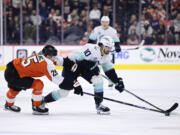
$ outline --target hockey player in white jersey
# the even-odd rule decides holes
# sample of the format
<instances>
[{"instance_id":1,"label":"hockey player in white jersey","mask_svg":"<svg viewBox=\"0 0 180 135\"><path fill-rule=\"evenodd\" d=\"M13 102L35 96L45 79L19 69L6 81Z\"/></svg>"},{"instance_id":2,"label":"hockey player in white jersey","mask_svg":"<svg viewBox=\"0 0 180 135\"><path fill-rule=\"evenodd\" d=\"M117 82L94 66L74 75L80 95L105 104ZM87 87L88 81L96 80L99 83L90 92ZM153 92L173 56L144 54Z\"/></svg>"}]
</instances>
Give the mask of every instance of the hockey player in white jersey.
<instances>
[{"instance_id":1,"label":"hockey player in white jersey","mask_svg":"<svg viewBox=\"0 0 180 135\"><path fill-rule=\"evenodd\" d=\"M77 77L80 76L87 80L88 82L93 84L94 88L95 98L95 103L98 115L99 114L109 114L111 110L107 107L102 105L103 99L103 79L101 75L100 76L100 71L98 65L101 65L105 73L109 78L113 82L116 84L115 87L119 92L122 92L124 88L124 84L123 83L122 78L118 78L113 66L113 63L111 62L112 56L110 53L112 50L114 46L114 42L112 38L108 36L104 36L98 43L99 44L87 44L84 46L78 51L74 52L68 56L68 60L69 59L77 63L77 65L71 71L65 68L63 70L62 74L64 78L64 80L60 86L63 91L70 90L74 89L72 88L74 81L76 81ZM64 95L64 93L60 93L59 91L54 91L50 93L44 98L44 102L49 103L55 101L63 97L64 97L67 96L67 91L65 95L65 96ZM82 89L81 89L73 91L77 94L79 94L83 95L83 93Z\"/></svg>"},{"instance_id":2,"label":"hockey player in white jersey","mask_svg":"<svg viewBox=\"0 0 180 135\"><path fill-rule=\"evenodd\" d=\"M105 36L109 36L114 40L115 44L115 50L116 52L120 52L121 50L120 45L120 41L117 35L117 32L113 27L109 26L110 20L108 16L103 16L101 19L101 25L94 28L94 29L90 35L89 38L88 43L95 43L101 40L101 38ZM113 58L112 59L113 63L115 63L115 58L114 54L112 54ZM110 81L108 86L110 87L114 86L113 85Z\"/></svg>"},{"instance_id":3,"label":"hockey player in white jersey","mask_svg":"<svg viewBox=\"0 0 180 135\"><path fill-rule=\"evenodd\" d=\"M109 26L110 20L108 16L103 16L101 19L101 25L94 28L94 29L90 35L89 38L88 43L94 43L94 44L101 40L101 38L105 36L109 36L114 40L115 44L114 43L115 47L116 52L120 52L121 50L119 43L120 45L120 41L117 35L117 32L113 27Z\"/></svg>"}]
</instances>

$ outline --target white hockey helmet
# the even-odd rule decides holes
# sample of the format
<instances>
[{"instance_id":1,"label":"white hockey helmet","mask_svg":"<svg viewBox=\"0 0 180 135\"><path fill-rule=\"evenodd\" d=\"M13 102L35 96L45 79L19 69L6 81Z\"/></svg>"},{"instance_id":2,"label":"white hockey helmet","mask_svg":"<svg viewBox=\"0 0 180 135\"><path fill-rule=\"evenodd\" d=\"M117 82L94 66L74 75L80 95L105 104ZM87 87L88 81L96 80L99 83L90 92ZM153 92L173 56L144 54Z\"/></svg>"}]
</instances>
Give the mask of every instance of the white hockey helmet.
<instances>
[{"instance_id":1,"label":"white hockey helmet","mask_svg":"<svg viewBox=\"0 0 180 135\"><path fill-rule=\"evenodd\" d=\"M101 18L101 22L108 22L109 24L110 20L108 16L104 16Z\"/></svg>"},{"instance_id":2,"label":"white hockey helmet","mask_svg":"<svg viewBox=\"0 0 180 135\"><path fill-rule=\"evenodd\" d=\"M108 47L112 49L114 48L114 40L109 36L104 36L104 38L103 36L99 42L100 44L101 42L104 47Z\"/></svg>"}]
</instances>

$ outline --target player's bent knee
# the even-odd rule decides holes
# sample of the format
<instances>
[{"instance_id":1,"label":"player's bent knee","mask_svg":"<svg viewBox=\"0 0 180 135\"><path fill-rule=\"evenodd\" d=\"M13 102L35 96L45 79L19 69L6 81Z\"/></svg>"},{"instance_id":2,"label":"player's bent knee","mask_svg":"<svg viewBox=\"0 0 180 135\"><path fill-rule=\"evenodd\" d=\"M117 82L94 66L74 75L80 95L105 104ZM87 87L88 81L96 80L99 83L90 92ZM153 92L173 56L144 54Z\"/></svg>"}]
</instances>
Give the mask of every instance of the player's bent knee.
<instances>
[{"instance_id":1,"label":"player's bent knee","mask_svg":"<svg viewBox=\"0 0 180 135\"><path fill-rule=\"evenodd\" d=\"M38 79L37 79L33 81L32 88L35 90L42 90L44 87L44 85L42 81Z\"/></svg>"},{"instance_id":2,"label":"player's bent knee","mask_svg":"<svg viewBox=\"0 0 180 135\"><path fill-rule=\"evenodd\" d=\"M100 75L96 75L92 77L91 81L94 85L97 84L102 83L103 85L103 80L101 76Z\"/></svg>"},{"instance_id":3,"label":"player's bent knee","mask_svg":"<svg viewBox=\"0 0 180 135\"><path fill-rule=\"evenodd\" d=\"M69 93L69 91L67 90L59 89L58 92L61 98L62 98L66 97Z\"/></svg>"}]
</instances>

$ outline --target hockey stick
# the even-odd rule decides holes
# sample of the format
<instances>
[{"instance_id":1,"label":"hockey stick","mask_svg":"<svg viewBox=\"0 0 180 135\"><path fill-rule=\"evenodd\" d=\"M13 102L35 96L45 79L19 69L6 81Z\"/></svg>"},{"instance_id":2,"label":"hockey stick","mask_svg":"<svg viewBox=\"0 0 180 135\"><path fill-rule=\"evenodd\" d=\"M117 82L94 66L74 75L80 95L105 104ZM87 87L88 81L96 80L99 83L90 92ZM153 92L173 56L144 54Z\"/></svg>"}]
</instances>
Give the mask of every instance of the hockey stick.
<instances>
[{"instance_id":1,"label":"hockey stick","mask_svg":"<svg viewBox=\"0 0 180 135\"><path fill-rule=\"evenodd\" d=\"M151 106L152 106L157 109L161 111L169 113L176 109L178 107L178 103L175 103L167 110L166 111L160 108L145 100L131 92L125 89L123 90L130 94L142 101L150 105ZM101 75L101 76L114 84L109 78L102 74Z\"/></svg>"},{"instance_id":2,"label":"hockey stick","mask_svg":"<svg viewBox=\"0 0 180 135\"><path fill-rule=\"evenodd\" d=\"M143 39L140 44L136 47L129 48L123 49L121 50L136 50L142 47L143 46L145 41Z\"/></svg>"},{"instance_id":3,"label":"hockey stick","mask_svg":"<svg viewBox=\"0 0 180 135\"><path fill-rule=\"evenodd\" d=\"M114 102L126 105L137 108L141 109L146 110L157 112L165 114L165 116L169 116L171 111L175 110L173 109L175 108L171 108L165 111L158 110L149 108L146 107L133 104L121 101L112 99L111 98L103 97L103 99ZM86 95L90 95L91 96L101 98L97 96L96 96L93 94L86 92L82 92Z\"/></svg>"}]
</instances>

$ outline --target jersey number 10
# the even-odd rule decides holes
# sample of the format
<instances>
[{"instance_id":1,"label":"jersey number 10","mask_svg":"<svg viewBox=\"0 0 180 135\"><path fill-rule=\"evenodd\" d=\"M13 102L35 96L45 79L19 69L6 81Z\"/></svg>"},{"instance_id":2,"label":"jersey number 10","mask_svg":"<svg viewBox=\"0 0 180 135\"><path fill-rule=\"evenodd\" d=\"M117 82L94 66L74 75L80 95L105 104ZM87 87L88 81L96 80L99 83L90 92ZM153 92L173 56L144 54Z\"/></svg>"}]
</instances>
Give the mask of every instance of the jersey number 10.
<instances>
[{"instance_id":1,"label":"jersey number 10","mask_svg":"<svg viewBox=\"0 0 180 135\"><path fill-rule=\"evenodd\" d=\"M91 53L89 49L88 49L84 51L85 56L89 56Z\"/></svg>"}]
</instances>

